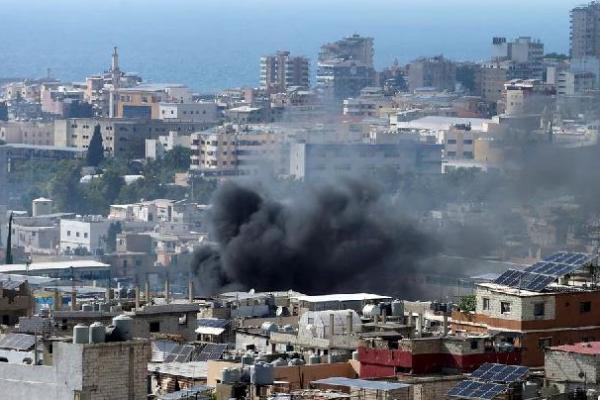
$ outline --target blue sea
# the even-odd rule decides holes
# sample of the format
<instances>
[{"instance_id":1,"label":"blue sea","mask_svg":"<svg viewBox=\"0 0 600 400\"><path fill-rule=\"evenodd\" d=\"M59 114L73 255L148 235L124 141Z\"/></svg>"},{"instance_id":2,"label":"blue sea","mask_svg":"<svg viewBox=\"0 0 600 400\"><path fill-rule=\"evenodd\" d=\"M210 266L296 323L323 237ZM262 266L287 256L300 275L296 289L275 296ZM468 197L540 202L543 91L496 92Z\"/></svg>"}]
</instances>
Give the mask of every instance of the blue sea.
<instances>
[{"instance_id":1,"label":"blue sea","mask_svg":"<svg viewBox=\"0 0 600 400\"><path fill-rule=\"evenodd\" d=\"M139 72L148 82L181 82L202 93L213 92L222 88L258 84L259 57L283 48L316 60L320 45L354 33L375 37L375 64L379 68L389 65L397 58L401 62L408 62L419 56L443 54L454 60L482 60L489 57L491 38L495 36L532 36L545 42L547 52L569 52L569 10L582 0L413 0L249 0L0 0L0 77L42 77L50 68L52 76L67 81L83 81L85 77L108 68L113 45L119 47L122 70Z\"/></svg>"}]
</instances>

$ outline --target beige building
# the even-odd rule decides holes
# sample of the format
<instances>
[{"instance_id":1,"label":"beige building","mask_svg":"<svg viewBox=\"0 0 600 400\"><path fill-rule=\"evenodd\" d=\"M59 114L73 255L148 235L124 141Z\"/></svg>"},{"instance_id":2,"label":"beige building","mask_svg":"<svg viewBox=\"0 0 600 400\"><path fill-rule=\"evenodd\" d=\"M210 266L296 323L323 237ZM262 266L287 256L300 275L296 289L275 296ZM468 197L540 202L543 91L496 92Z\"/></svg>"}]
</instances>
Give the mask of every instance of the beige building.
<instances>
[{"instance_id":1,"label":"beige building","mask_svg":"<svg viewBox=\"0 0 600 400\"><path fill-rule=\"evenodd\" d=\"M177 84L143 84L128 88L119 88L116 95L116 118L143 118L160 119L160 104L169 102L184 103L190 103L192 99L191 91L183 85Z\"/></svg>"},{"instance_id":2,"label":"beige building","mask_svg":"<svg viewBox=\"0 0 600 400\"><path fill-rule=\"evenodd\" d=\"M191 162L190 169L196 171L219 175L235 174L237 164L236 143L236 136L233 132L211 133L204 133L195 133L191 135Z\"/></svg>"},{"instance_id":3,"label":"beige building","mask_svg":"<svg viewBox=\"0 0 600 400\"><path fill-rule=\"evenodd\" d=\"M42 145L51 146L55 144L54 137L54 122L24 121L11 121L9 122L0 122L0 140L8 143L12 143L36 145Z\"/></svg>"}]
</instances>

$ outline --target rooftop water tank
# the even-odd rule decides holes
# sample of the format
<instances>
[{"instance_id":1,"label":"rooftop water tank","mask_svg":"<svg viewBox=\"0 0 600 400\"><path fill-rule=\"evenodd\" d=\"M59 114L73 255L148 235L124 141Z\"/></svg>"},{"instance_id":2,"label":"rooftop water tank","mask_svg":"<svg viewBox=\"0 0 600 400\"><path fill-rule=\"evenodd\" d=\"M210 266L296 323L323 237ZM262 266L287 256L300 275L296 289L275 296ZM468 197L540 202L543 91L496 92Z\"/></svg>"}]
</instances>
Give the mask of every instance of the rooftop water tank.
<instances>
[{"instance_id":1,"label":"rooftop water tank","mask_svg":"<svg viewBox=\"0 0 600 400\"><path fill-rule=\"evenodd\" d=\"M292 325L288 324L282 327L282 330L287 333L291 333L294 332L294 329Z\"/></svg>"},{"instance_id":2,"label":"rooftop water tank","mask_svg":"<svg viewBox=\"0 0 600 400\"><path fill-rule=\"evenodd\" d=\"M396 317L400 317L404 315L404 305L403 301L399 300L393 300L391 304L392 312L392 316Z\"/></svg>"},{"instance_id":3,"label":"rooftop water tank","mask_svg":"<svg viewBox=\"0 0 600 400\"><path fill-rule=\"evenodd\" d=\"M275 360L271 362L271 366L272 365L275 367L286 366L289 364L282 358L280 357Z\"/></svg>"},{"instance_id":4,"label":"rooftop water tank","mask_svg":"<svg viewBox=\"0 0 600 400\"><path fill-rule=\"evenodd\" d=\"M101 343L105 342L106 335L106 331L104 325L100 322L95 322L90 325L89 330L89 343Z\"/></svg>"},{"instance_id":5,"label":"rooftop water tank","mask_svg":"<svg viewBox=\"0 0 600 400\"><path fill-rule=\"evenodd\" d=\"M278 331L278 328L276 324L275 323L266 321L261 324L261 329L265 332L269 333L270 332L274 332Z\"/></svg>"},{"instance_id":6,"label":"rooftop water tank","mask_svg":"<svg viewBox=\"0 0 600 400\"><path fill-rule=\"evenodd\" d=\"M239 368L235 368L231 367L233 368L225 368L222 370L221 381L224 383L233 383L240 382L241 378L241 371Z\"/></svg>"},{"instance_id":7,"label":"rooftop water tank","mask_svg":"<svg viewBox=\"0 0 600 400\"><path fill-rule=\"evenodd\" d=\"M359 361L359 354L358 350L356 350L352 352L352 359L356 361Z\"/></svg>"},{"instance_id":8,"label":"rooftop water tank","mask_svg":"<svg viewBox=\"0 0 600 400\"><path fill-rule=\"evenodd\" d=\"M380 315L380 309L379 305L372 304L368 304L363 307L362 313L364 317L369 318L375 317Z\"/></svg>"},{"instance_id":9,"label":"rooftop water tank","mask_svg":"<svg viewBox=\"0 0 600 400\"><path fill-rule=\"evenodd\" d=\"M250 352L243 355L242 355L241 359L241 363L244 365L250 365L254 364L254 354Z\"/></svg>"},{"instance_id":10,"label":"rooftop water tank","mask_svg":"<svg viewBox=\"0 0 600 400\"><path fill-rule=\"evenodd\" d=\"M299 358L292 358L288 363L289 366L294 366L303 365L305 364L304 360L303 360Z\"/></svg>"},{"instance_id":11,"label":"rooftop water tank","mask_svg":"<svg viewBox=\"0 0 600 400\"><path fill-rule=\"evenodd\" d=\"M279 317L285 317L290 315L290 313L288 307L283 306L279 306L276 311L276 316Z\"/></svg>"},{"instance_id":12,"label":"rooftop water tank","mask_svg":"<svg viewBox=\"0 0 600 400\"><path fill-rule=\"evenodd\" d=\"M250 380L252 384L259 385L272 385L274 380L273 375L273 367L271 364L264 362L259 362L252 367L251 366Z\"/></svg>"},{"instance_id":13,"label":"rooftop water tank","mask_svg":"<svg viewBox=\"0 0 600 400\"><path fill-rule=\"evenodd\" d=\"M93 306L90 304L83 304L81 308L81 311L86 312L92 312L93 310Z\"/></svg>"},{"instance_id":14,"label":"rooftop water tank","mask_svg":"<svg viewBox=\"0 0 600 400\"><path fill-rule=\"evenodd\" d=\"M73 343L76 344L85 344L89 343L89 327L83 324L78 324L74 326L73 331Z\"/></svg>"},{"instance_id":15,"label":"rooftop water tank","mask_svg":"<svg viewBox=\"0 0 600 400\"><path fill-rule=\"evenodd\" d=\"M133 336L133 319L126 315L120 315L113 318L112 322L116 329L118 334L122 341L131 340Z\"/></svg>"}]
</instances>

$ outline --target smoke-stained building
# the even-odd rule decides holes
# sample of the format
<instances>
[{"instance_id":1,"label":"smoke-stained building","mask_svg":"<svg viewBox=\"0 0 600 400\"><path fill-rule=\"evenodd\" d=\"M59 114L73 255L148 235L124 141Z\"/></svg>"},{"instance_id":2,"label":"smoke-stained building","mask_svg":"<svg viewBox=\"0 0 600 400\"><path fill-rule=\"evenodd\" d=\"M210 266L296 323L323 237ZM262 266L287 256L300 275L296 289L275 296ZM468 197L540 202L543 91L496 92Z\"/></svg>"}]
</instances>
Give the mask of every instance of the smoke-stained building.
<instances>
[{"instance_id":1,"label":"smoke-stained building","mask_svg":"<svg viewBox=\"0 0 600 400\"><path fill-rule=\"evenodd\" d=\"M409 66L408 71L408 85L410 90L413 91L419 88L428 87L432 87L441 90L454 91L456 82L456 65L441 55L429 58L421 58L412 62Z\"/></svg>"}]
</instances>

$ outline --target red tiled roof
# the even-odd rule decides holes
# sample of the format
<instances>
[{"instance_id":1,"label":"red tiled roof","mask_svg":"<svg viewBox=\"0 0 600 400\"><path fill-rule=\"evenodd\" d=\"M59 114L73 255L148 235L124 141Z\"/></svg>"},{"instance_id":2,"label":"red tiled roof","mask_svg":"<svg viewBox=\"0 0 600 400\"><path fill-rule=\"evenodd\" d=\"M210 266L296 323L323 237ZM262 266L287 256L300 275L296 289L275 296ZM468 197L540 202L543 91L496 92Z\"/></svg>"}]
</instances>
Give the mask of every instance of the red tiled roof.
<instances>
[{"instance_id":1,"label":"red tiled roof","mask_svg":"<svg viewBox=\"0 0 600 400\"><path fill-rule=\"evenodd\" d=\"M569 352L582 354L595 355L600 355L600 341L596 341L594 342L582 342L573 344L556 346L550 347L550 350Z\"/></svg>"}]
</instances>

